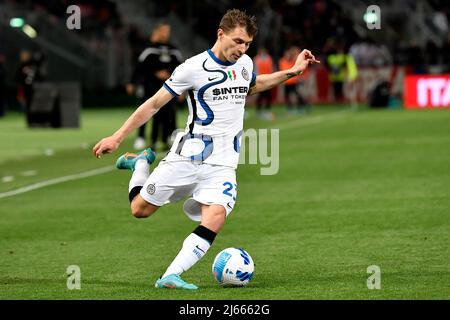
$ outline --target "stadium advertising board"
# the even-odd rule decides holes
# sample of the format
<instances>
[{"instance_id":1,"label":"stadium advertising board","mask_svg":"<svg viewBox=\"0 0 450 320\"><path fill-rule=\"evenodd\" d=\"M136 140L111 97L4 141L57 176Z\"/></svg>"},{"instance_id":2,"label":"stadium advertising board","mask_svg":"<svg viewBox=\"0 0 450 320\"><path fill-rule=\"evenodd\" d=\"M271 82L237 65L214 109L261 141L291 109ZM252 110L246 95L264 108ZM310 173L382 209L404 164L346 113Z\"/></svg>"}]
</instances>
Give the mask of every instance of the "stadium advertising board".
<instances>
[{"instance_id":1,"label":"stadium advertising board","mask_svg":"<svg viewBox=\"0 0 450 320\"><path fill-rule=\"evenodd\" d=\"M430 108L450 108L450 75L415 75L413 76L406 76L404 83L404 102L405 108L411 109Z\"/></svg>"}]
</instances>

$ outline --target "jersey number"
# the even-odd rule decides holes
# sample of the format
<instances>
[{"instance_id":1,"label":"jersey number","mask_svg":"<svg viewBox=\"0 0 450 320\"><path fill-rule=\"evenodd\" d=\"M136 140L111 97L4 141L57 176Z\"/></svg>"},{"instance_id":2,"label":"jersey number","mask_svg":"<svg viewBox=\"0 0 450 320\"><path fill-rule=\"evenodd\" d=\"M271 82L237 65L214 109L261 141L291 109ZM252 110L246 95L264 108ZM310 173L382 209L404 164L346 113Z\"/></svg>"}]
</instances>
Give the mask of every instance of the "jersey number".
<instances>
[{"instance_id":1,"label":"jersey number","mask_svg":"<svg viewBox=\"0 0 450 320\"><path fill-rule=\"evenodd\" d=\"M233 189L233 184L229 182L226 182L222 185L228 188L224 190L223 193L224 194L228 196L232 197L233 200L236 201L236 197L231 194L230 191L234 190ZM237 190L237 186L235 183L234 186L235 190Z\"/></svg>"}]
</instances>

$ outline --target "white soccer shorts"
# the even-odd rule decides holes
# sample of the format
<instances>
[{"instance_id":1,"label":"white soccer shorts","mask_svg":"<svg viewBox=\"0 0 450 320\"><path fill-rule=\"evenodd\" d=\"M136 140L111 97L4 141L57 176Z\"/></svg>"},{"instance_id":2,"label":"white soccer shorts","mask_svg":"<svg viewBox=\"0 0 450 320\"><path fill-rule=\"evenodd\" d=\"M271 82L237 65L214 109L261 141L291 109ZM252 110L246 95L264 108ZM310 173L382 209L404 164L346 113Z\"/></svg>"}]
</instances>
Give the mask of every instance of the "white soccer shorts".
<instances>
[{"instance_id":1,"label":"white soccer shorts","mask_svg":"<svg viewBox=\"0 0 450 320\"><path fill-rule=\"evenodd\" d=\"M149 176L139 194L148 202L157 206L176 202L188 196L190 197L185 202L183 208L187 216L192 220L197 221L201 221L201 204L207 205L218 204L223 206L226 210L227 216L230 214L236 202L237 190L235 169L230 167L196 163L189 161L166 161L162 160Z\"/></svg>"}]
</instances>

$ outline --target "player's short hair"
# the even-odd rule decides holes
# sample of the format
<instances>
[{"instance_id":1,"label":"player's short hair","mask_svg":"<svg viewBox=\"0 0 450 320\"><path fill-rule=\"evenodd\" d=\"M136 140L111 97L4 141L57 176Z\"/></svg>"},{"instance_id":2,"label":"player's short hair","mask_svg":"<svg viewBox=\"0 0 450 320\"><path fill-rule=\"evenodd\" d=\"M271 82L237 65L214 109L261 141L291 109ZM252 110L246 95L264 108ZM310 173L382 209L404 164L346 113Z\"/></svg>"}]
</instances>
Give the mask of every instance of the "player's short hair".
<instances>
[{"instance_id":1,"label":"player's short hair","mask_svg":"<svg viewBox=\"0 0 450 320\"><path fill-rule=\"evenodd\" d=\"M247 15L247 13L238 9L229 9L222 18L220 22L219 27L221 29L226 33L230 32L237 27L241 27L245 28L248 35L253 38L258 32L258 28L256 22L256 17L254 16Z\"/></svg>"}]
</instances>

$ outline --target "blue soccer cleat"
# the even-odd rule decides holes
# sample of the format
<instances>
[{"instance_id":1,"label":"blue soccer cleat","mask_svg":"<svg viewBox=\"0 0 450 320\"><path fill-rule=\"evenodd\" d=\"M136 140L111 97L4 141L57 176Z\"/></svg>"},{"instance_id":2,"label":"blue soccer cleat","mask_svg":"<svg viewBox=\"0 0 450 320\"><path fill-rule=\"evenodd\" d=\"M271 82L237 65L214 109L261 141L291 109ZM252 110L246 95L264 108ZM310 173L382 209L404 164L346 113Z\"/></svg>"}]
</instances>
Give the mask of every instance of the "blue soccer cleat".
<instances>
[{"instance_id":1,"label":"blue soccer cleat","mask_svg":"<svg viewBox=\"0 0 450 320\"><path fill-rule=\"evenodd\" d=\"M179 289L181 289L194 290L199 288L196 285L188 283L181 279L179 275L175 274L172 274L156 281L155 286L157 288Z\"/></svg>"},{"instance_id":2,"label":"blue soccer cleat","mask_svg":"<svg viewBox=\"0 0 450 320\"><path fill-rule=\"evenodd\" d=\"M128 152L118 158L116 162L116 168L121 169L128 169L134 171L135 167L135 163L140 159L145 159L149 165L150 164L156 159L155 153L151 148L147 148L140 153L139 154L131 153Z\"/></svg>"}]
</instances>

